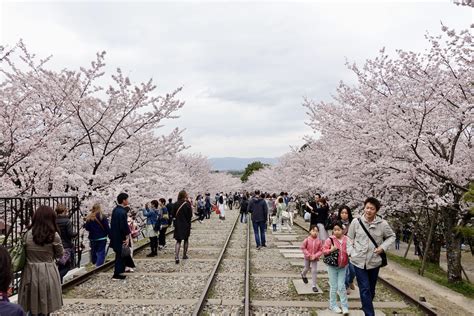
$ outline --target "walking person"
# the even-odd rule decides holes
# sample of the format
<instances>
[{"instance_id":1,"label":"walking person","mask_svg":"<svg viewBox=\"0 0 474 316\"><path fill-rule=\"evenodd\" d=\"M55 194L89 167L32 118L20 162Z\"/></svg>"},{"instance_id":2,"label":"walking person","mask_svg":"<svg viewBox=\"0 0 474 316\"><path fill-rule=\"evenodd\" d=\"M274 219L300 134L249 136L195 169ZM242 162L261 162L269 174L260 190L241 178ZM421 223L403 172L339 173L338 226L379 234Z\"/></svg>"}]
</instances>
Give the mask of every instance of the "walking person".
<instances>
[{"instance_id":1,"label":"walking person","mask_svg":"<svg viewBox=\"0 0 474 316\"><path fill-rule=\"evenodd\" d=\"M343 232L343 225L341 221L335 221L333 229L333 235L326 240L324 245L323 252L325 255L329 255L334 252L338 252L337 266L327 265L330 287L330 294L329 309L336 313L342 313L345 315L349 315L348 300L345 286L346 270L349 261L348 256L352 249L352 242ZM342 309L337 306L337 295L338 293Z\"/></svg>"},{"instance_id":2,"label":"walking person","mask_svg":"<svg viewBox=\"0 0 474 316\"><path fill-rule=\"evenodd\" d=\"M205 217L205 203L201 195L199 194L197 198L197 206L198 220L201 224L202 223Z\"/></svg>"},{"instance_id":3,"label":"walking person","mask_svg":"<svg viewBox=\"0 0 474 316\"><path fill-rule=\"evenodd\" d=\"M212 206L210 197L210 193L206 193L205 196L205 217L206 219L210 219L211 209Z\"/></svg>"},{"instance_id":4,"label":"walking person","mask_svg":"<svg viewBox=\"0 0 474 316\"><path fill-rule=\"evenodd\" d=\"M354 266L361 299L362 307L365 315L370 316L375 316L373 302L379 270L383 263L383 257L390 246L395 240L395 234L385 219L376 216L381 207L381 203L375 198L371 197L365 200L364 205L364 214L358 219L352 221L347 235L353 242L354 247L351 253L351 261Z\"/></svg>"},{"instance_id":5,"label":"walking person","mask_svg":"<svg viewBox=\"0 0 474 316\"><path fill-rule=\"evenodd\" d=\"M64 251L63 255L57 262L60 275L60 279L62 284L64 277L67 273L74 265L74 247L73 238L77 237L78 231L74 232L72 222L69 217L68 210L64 204L58 204L55 210L57 216L56 221L59 231Z\"/></svg>"},{"instance_id":6,"label":"walking person","mask_svg":"<svg viewBox=\"0 0 474 316\"><path fill-rule=\"evenodd\" d=\"M112 212L111 223L111 228L110 232L111 242L110 244L115 253L115 258L114 273L112 278L118 280L124 279L127 277L121 274L125 272L125 258L122 257L122 246L130 246L130 241L128 237L131 232L128 224L127 217L127 212L126 208L129 204L128 200L129 196L125 193L120 193L117 197L117 205Z\"/></svg>"},{"instance_id":7,"label":"walking person","mask_svg":"<svg viewBox=\"0 0 474 316\"><path fill-rule=\"evenodd\" d=\"M341 221L343 225L343 235L347 235L350 225L353 219L352 213L350 208L346 205L342 205L338 210L337 221ZM355 276L355 269L353 265L350 260L347 266L346 273L345 285L348 296L351 290L355 290L354 280Z\"/></svg>"},{"instance_id":8,"label":"walking person","mask_svg":"<svg viewBox=\"0 0 474 316\"><path fill-rule=\"evenodd\" d=\"M166 232L168 228L171 223L170 220L169 211L165 204L166 204L166 200L164 198L160 198L159 201L160 217L161 223L158 240L158 247L160 250L165 248L166 246Z\"/></svg>"},{"instance_id":9,"label":"walking person","mask_svg":"<svg viewBox=\"0 0 474 316\"><path fill-rule=\"evenodd\" d=\"M180 263L179 257L181 245L181 242L183 242L183 259L188 259L187 255L189 243L189 238L191 230L192 211L192 207L188 201L188 197L187 192L183 190L179 192L177 201L174 205L173 214L173 218L175 218L175 224L174 237L176 241L175 248L175 263L178 264Z\"/></svg>"},{"instance_id":10,"label":"walking person","mask_svg":"<svg viewBox=\"0 0 474 316\"><path fill-rule=\"evenodd\" d=\"M310 228L313 226L317 225L317 215L318 202L321 197L321 195L319 194L315 194L314 198L311 200L306 202L305 205L307 211L310 215Z\"/></svg>"},{"instance_id":11,"label":"walking person","mask_svg":"<svg viewBox=\"0 0 474 316\"><path fill-rule=\"evenodd\" d=\"M223 195L221 194L218 200L218 204L219 212L220 212L219 217L221 220L225 220L225 201Z\"/></svg>"},{"instance_id":12,"label":"walking person","mask_svg":"<svg viewBox=\"0 0 474 316\"><path fill-rule=\"evenodd\" d=\"M42 314L46 315L60 309L63 304L60 276L55 260L61 258L64 251L56 222L56 214L50 206L40 206L33 214L31 227L27 232L25 236L26 263L21 274L22 276L19 289L18 302L26 312L35 315Z\"/></svg>"},{"instance_id":13,"label":"walking person","mask_svg":"<svg viewBox=\"0 0 474 316\"><path fill-rule=\"evenodd\" d=\"M17 316L26 316L26 314L21 306L13 303L9 303L9 291L13 278L12 261L10 255L6 249L0 245L0 315Z\"/></svg>"},{"instance_id":14,"label":"walking person","mask_svg":"<svg viewBox=\"0 0 474 316\"><path fill-rule=\"evenodd\" d=\"M267 247L266 244L266 240L265 235L266 225L268 218L268 211L267 204L265 201L265 195L263 194L260 195L260 191L256 190L255 193L255 198L250 201L248 208L248 212L252 214L251 216L252 222L255 238L257 250L259 250L263 247Z\"/></svg>"},{"instance_id":15,"label":"walking person","mask_svg":"<svg viewBox=\"0 0 474 316\"><path fill-rule=\"evenodd\" d=\"M310 230L309 235L303 242L300 248L303 252L304 256L304 268L301 273L302 280L306 284L309 282L306 276L307 272L311 269L312 279L312 288L313 292L318 292L317 283L317 265L320 258L322 256L323 244L318 237L318 226L313 226Z\"/></svg>"},{"instance_id":16,"label":"walking person","mask_svg":"<svg viewBox=\"0 0 474 316\"><path fill-rule=\"evenodd\" d=\"M395 249L398 250L400 249L400 243L401 235L402 233L400 228L397 228L395 232L395 238L396 236L395 243Z\"/></svg>"},{"instance_id":17,"label":"walking person","mask_svg":"<svg viewBox=\"0 0 474 316\"><path fill-rule=\"evenodd\" d=\"M141 210L143 214L146 218L146 237L148 237L150 241L151 252L145 256L147 257L152 257L157 256L158 246L158 237L160 226L160 222L159 224L160 219L158 207L158 200L153 200L150 202L151 208L148 203L145 204L145 208Z\"/></svg>"},{"instance_id":18,"label":"walking person","mask_svg":"<svg viewBox=\"0 0 474 316\"><path fill-rule=\"evenodd\" d=\"M110 235L110 229L108 219L104 215L102 211L101 205L99 203L95 203L90 211L89 215L87 216L85 221L84 228L88 231L88 235L90 247L91 262L97 267L101 266L105 261L106 255L106 251L107 239Z\"/></svg>"},{"instance_id":19,"label":"walking person","mask_svg":"<svg viewBox=\"0 0 474 316\"><path fill-rule=\"evenodd\" d=\"M130 233L127 237L128 243L128 245L130 249L130 255L125 257L124 259L125 265L125 272L134 272L135 265L133 260L134 244L134 240L135 238L138 242L138 237L140 233L140 230L136 221L136 213L131 211L131 210L130 206L126 206L125 208L127 212L127 223L129 227Z\"/></svg>"},{"instance_id":20,"label":"walking person","mask_svg":"<svg viewBox=\"0 0 474 316\"><path fill-rule=\"evenodd\" d=\"M248 201L246 196L244 196L240 205L240 222L243 223L247 223L248 205Z\"/></svg>"}]
</instances>

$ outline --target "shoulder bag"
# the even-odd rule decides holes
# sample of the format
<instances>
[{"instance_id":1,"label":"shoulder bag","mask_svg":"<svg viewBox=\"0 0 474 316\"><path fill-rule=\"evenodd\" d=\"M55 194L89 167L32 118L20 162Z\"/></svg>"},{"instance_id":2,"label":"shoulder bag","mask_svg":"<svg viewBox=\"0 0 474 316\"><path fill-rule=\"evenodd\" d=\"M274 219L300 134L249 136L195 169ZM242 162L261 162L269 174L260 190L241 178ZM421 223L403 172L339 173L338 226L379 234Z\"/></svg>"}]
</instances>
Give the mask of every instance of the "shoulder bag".
<instances>
[{"instance_id":1,"label":"shoulder bag","mask_svg":"<svg viewBox=\"0 0 474 316\"><path fill-rule=\"evenodd\" d=\"M17 241L15 245L11 248L9 252L11 257L12 267L13 272L15 273L21 271L24 267L26 263L26 244L25 239L26 233L23 233Z\"/></svg>"},{"instance_id":2,"label":"shoulder bag","mask_svg":"<svg viewBox=\"0 0 474 316\"><path fill-rule=\"evenodd\" d=\"M367 235L376 248L378 248L378 245L374 239L368 231L365 226L362 222L360 218L358 220L360 224L364 231ZM387 257L385 252L383 252L380 254L381 260L382 258L382 263L381 267L382 267L386 266L388 262L387 261Z\"/></svg>"},{"instance_id":3,"label":"shoulder bag","mask_svg":"<svg viewBox=\"0 0 474 316\"><path fill-rule=\"evenodd\" d=\"M176 219L178 216L179 212L181 209L186 203L187 202L183 202L180 206L176 212L175 216L173 218L173 225L175 228L176 224Z\"/></svg>"},{"instance_id":4,"label":"shoulder bag","mask_svg":"<svg viewBox=\"0 0 474 316\"><path fill-rule=\"evenodd\" d=\"M336 250L327 255L324 256L323 261L326 264L330 266L337 267L339 266L338 260L339 256L339 250ZM333 239L329 237L331 241L332 245L334 245L334 243Z\"/></svg>"}]
</instances>

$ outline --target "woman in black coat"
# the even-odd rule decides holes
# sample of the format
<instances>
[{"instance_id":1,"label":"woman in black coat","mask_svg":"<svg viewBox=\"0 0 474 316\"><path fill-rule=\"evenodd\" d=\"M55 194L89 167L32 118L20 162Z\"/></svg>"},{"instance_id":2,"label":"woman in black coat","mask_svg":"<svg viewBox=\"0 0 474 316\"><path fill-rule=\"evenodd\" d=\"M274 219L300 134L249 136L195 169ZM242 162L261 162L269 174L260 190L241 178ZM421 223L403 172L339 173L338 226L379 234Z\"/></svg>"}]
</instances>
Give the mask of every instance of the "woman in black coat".
<instances>
[{"instance_id":1,"label":"woman in black coat","mask_svg":"<svg viewBox=\"0 0 474 316\"><path fill-rule=\"evenodd\" d=\"M178 193L178 201L174 203L173 210L173 216L175 223L174 237L176 241L175 248L175 260L176 264L179 264L179 254L181 245L181 241L184 241L183 259L188 259L187 253L188 247L188 241L190 234L191 230L192 208L188 200L188 196L185 190Z\"/></svg>"}]
</instances>

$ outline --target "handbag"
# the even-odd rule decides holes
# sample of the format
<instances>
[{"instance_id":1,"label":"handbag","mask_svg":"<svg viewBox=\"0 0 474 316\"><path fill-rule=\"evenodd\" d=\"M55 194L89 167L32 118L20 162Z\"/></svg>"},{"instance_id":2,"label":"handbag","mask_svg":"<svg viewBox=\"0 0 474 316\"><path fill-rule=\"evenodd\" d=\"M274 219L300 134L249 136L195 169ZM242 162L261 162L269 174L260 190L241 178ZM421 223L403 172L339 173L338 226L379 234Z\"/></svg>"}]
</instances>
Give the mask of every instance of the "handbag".
<instances>
[{"instance_id":1,"label":"handbag","mask_svg":"<svg viewBox=\"0 0 474 316\"><path fill-rule=\"evenodd\" d=\"M64 266L72 259L72 253L73 249L71 248L65 248L63 254L63 256L57 260L57 263Z\"/></svg>"},{"instance_id":2,"label":"handbag","mask_svg":"<svg viewBox=\"0 0 474 316\"><path fill-rule=\"evenodd\" d=\"M122 244L122 246L121 257L123 258L131 256L131 249L128 245L124 244Z\"/></svg>"},{"instance_id":3,"label":"handbag","mask_svg":"<svg viewBox=\"0 0 474 316\"><path fill-rule=\"evenodd\" d=\"M290 215L288 211L282 211L282 212L281 214L283 219L290 219Z\"/></svg>"},{"instance_id":4,"label":"handbag","mask_svg":"<svg viewBox=\"0 0 474 316\"><path fill-rule=\"evenodd\" d=\"M9 252L11 257L12 267L13 272L15 273L21 271L24 267L26 263L26 247L24 238L26 233L25 233L18 239L15 245L11 248Z\"/></svg>"},{"instance_id":5,"label":"handbag","mask_svg":"<svg viewBox=\"0 0 474 316\"><path fill-rule=\"evenodd\" d=\"M361 226L371 241L375 246L377 249L378 247L378 245L374 239L368 231L365 226L362 222L360 218L358 220ZM388 264L387 257L385 252L382 252L380 255L382 262L381 267L383 267L387 265Z\"/></svg>"},{"instance_id":6,"label":"handbag","mask_svg":"<svg viewBox=\"0 0 474 316\"><path fill-rule=\"evenodd\" d=\"M326 264L330 266L337 267L338 267L339 250L335 251L334 251L329 254L324 256L323 261ZM334 242L332 238L330 238L332 245L334 245Z\"/></svg>"}]
</instances>

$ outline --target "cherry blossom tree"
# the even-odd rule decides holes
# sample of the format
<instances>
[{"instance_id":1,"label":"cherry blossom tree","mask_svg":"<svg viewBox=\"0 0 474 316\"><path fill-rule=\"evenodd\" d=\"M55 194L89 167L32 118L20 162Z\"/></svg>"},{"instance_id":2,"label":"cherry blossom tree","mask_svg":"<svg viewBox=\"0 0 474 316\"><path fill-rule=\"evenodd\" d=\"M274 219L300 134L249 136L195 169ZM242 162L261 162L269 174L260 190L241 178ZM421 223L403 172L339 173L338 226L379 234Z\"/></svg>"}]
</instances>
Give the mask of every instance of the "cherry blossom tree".
<instances>
[{"instance_id":1,"label":"cherry blossom tree","mask_svg":"<svg viewBox=\"0 0 474 316\"><path fill-rule=\"evenodd\" d=\"M359 205L366 196L378 196L383 202L385 215L399 215L404 213L434 229L438 228L447 247L448 278L452 283L461 280L461 235L457 232L456 225L466 211L461 206L460 200L473 178L474 153L472 143L474 115L473 106L473 86L472 37L468 30L457 32L442 25L443 36L425 36L431 47L424 53L397 51L396 57L391 57L382 49L379 57L368 61L361 67L348 63L348 68L356 75L357 83L352 86L341 82L331 102L319 102L309 99L304 102L309 119L308 125L322 136L308 140L308 147L302 152L294 152L277 166L262 171L253 175L260 180L249 179L249 183L254 183L263 187L270 185L283 173L281 166L289 160L296 170L286 176L295 180L300 179L345 203ZM293 185L299 190L305 190L304 186L282 180L282 184Z\"/></svg>"},{"instance_id":2,"label":"cherry blossom tree","mask_svg":"<svg viewBox=\"0 0 474 316\"><path fill-rule=\"evenodd\" d=\"M89 68L81 68L77 71L65 69L58 72L45 68L49 58L37 61L36 57L28 51L23 43L19 42L16 50L2 58L1 70L5 78L1 86L3 120L0 127L1 137L0 175L2 191L17 195L28 194L76 194L83 198L99 195L109 190L116 192L118 186L133 182L141 172L152 175L154 170L171 161L178 152L185 148L179 128L166 135L161 135L157 133L164 119L171 119L175 117L173 113L185 104L175 98L181 87L164 96L154 95L155 86L151 80L134 86L119 68L112 76L112 84L105 89L97 82L104 74L105 52L99 53Z\"/></svg>"}]
</instances>

